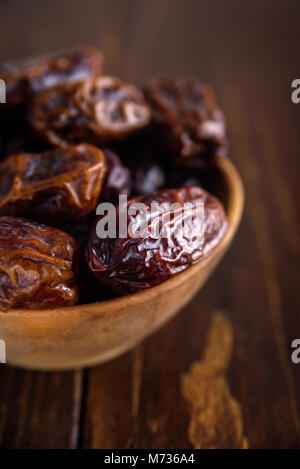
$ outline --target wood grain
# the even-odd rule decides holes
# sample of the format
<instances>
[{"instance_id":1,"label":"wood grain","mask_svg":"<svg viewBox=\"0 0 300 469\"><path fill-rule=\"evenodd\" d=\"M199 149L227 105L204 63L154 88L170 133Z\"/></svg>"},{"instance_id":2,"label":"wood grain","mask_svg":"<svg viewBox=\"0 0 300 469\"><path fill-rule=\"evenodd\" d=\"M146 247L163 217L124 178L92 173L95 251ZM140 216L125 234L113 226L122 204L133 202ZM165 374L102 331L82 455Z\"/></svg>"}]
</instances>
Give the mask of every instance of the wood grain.
<instances>
[{"instance_id":1,"label":"wood grain","mask_svg":"<svg viewBox=\"0 0 300 469\"><path fill-rule=\"evenodd\" d=\"M21 449L34 448L38 449L71 448L77 447L79 436L79 411L81 407L82 389L82 372L70 373L34 373L1 366L0 381L1 390L0 395L0 439L2 448Z\"/></svg>"},{"instance_id":2,"label":"wood grain","mask_svg":"<svg viewBox=\"0 0 300 469\"><path fill-rule=\"evenodd\" d=\"M248 442L243 430L243 419L240 405L230 392L226 375L232 356L234 341L234 337L231 323L224 312L214 312L206 337L205 346L202 352L201 359L192 363L188 371L181 376L181 392L189 404L190 412L190 420L188 433L190 441L196 449L206 448L211 449L248 449Z\"/></svg>"},{"instance_id":3,"label":"wood grain","mask_svg":"<svg viewBox=\"0 0 300 469\"><path fill-rule=\"evenodd\" d=\"M231 156L240 169L246 186L247 205L243 223L232 248L207 285L177 318L133 352L107 365L87 371L82 385L80 376L22 372L4 367L0 367L0 440L3 447L71 447L77 444L82 447L187 448L192 446L188 436L189 409L181 393L180 377L201 354L212 311L222 308L232 324L235 340L232 361L227 372L231 393L240 404L244 422L244 432L251 448L300 448L299 417L300 395L300 365L292 365L290 358L292 339L300 337L299 254L299 188L300 105L291 104L291 80L299 77L299 2L295 0L274 0L243 2L236 0L202 2L178 0L86 0L83 7L79 0L53 0L49 2L12 0L1 3L0 59L33 54L83 42L102 47L106 56L107 70L139 83L154 74L182 75L192 74L212 83L217 89L219 100L227 115L231 144Z\"/></svg>"}]
</instances>

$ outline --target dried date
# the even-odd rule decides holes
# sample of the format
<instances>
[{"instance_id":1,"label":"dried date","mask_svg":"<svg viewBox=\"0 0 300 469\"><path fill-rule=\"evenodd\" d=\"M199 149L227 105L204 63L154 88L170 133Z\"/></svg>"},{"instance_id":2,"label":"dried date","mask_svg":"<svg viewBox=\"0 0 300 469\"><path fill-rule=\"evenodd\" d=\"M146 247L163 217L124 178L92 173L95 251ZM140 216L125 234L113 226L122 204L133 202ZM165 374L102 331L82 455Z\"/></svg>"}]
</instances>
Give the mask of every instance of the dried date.
<instances>
[{"instance_id":1,"label":"dried date","mask_svg":"<svg viewBox=\"0 0 300 469\"><path fill-rule=\"evenodd\" d=\"M89 77L98 75L102 73L103 65L103 59L102 54L95 49L90 47L83 47L49 55L45 57L22 61L6 62L0 64L0 75L6 84L6 108L15 107L26 103L34 94L43 92L62 84L72 83L77 82Z\"/></svg>"},{"instance_id":2,"label":"dried date","mask_svg":"<svg viewBox=\"0 0 300 469\"><path fill-rule=\"evenodd\" d=\"M20 218L8 217L0 217L0 310L5 311L11 308L22 307L32 309L43 309L74 305L77 301L78 291L75 273L76 269L77 244L73 238L62 231Z\"/></svg>"},{"instance_id":3,"label":"dried date","mask_svg":"<svg viewBox=\"0 0 300 469\"><path fill-rule=\"evenodd\" d=\"M226 149L225 124L223 113L218 109L214 94L211 88L196 79L188 78L184 79L153 79L145 88L145 95L152 109L153 126L158 133L159 139L164 150L174 157L188 158L195 157L204 165L209 164L217 157L224 154Z\"/></svg>"},{"instance_id":4,"label":"dried date","mask_svg":"<svg viewBox=\"0 0 300 469\"><path fill-rule=\"evenodd\" d=\"M51 225L60 226L66 223L83 218L95 209L98 201L105 172L105 157L101 150L91 145L83 144L82 145L59 148L38 154L23 154L10 156L0 164L0 215L6 215L21 216Z\"/></svg>"},{"instance_id":5,"label":"dried date","mask_svg":"<svg viewBox=\"0 0 300 469\"><path fill-rule=\"evenodd\" d=\"M99 237L99 224L95 224L88 239L86 250L86 259L91 270L100 281L109 284L116 292L128 293L155 286L175 274L184 270L210 253L220 241L227 229L227 222L223 207L219 200L204 190L198 187L187 187L179 189L163 190L149 196L138 197L129 201L127 205L120 206L117 211L117 237ZM141 228L140 232L134 230L134 237L132 231L128 231L125 237L119 235L119 212L126 209L128 228L132 223ZM149 209L154 202L156 206L154 215L152 211L131 213L127 209L134 203L142 204ZM196 217L195 212L199 203L204 203L204 218ZM162 229L161 236L156 236L157 232L153 228L160 225ZM187 202L190 206L188 212L182 210ZM180 204L174 209L174 203ZM98 222L104 221L101 216ZM182 223L185 219L186 224Z\"/></svg>"},{"instance_id":6,"label":"dried date","mask_svg":"<svg viewBox=\"0 0 300 469\"><path fill-rule=\"evenodd\" d=\"M29 116L29 120L36 133L44 138L52 145L64 145L68 142L75 143L86 141L97 144L106 144L121 140L147 125L150 120L150 110L146 103L142 94L134 85L126 84L116 78L103 76L92 79L88 79L78 84L63 86L35 97Z\"/></svg>"}]
</instances>

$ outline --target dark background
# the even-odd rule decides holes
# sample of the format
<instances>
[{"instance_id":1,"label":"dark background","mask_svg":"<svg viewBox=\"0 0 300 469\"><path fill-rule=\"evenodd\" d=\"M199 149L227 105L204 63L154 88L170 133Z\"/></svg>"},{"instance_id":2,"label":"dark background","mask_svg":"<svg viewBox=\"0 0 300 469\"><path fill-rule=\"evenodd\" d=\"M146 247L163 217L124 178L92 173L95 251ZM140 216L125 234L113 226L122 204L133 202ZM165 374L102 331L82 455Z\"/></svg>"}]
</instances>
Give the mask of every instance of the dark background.
<instances>
[{"instance_id":1,"label":"dark background","mask_svg":"<svg viewBox=\"0 0 300 469\"><path fill-rule=\"evenodd\" d=\"M244 423L244 433L251 447L300 447L300 366L291 363L291 341L300 337L299 219L300 189L299 178L300 106L291 103L291 81L300 77L299 0L254 0L247 2L236 0L50 0L0 0L0 60L42 53L79 44L91 44L99 47L106 56L106 72L140 84L153 74L194 75L214 85L228 120L231 148L230 156L238 166L244 181L247 199L244 219L230 252L201 292L173 321L131 353L111 363L91 370L65 373L31 373L0 366L0 443L3 447L26 448L90 447L184 448L193 447L188 432L190 410L180 390L180 378L193 361L201 358L206 331L213 311L221 309L228 315L233 328L235 344L233 356L227 375L231 392L240 404ZM227 447L235 443L228 434Z\"/></svg>"}]
</instances>

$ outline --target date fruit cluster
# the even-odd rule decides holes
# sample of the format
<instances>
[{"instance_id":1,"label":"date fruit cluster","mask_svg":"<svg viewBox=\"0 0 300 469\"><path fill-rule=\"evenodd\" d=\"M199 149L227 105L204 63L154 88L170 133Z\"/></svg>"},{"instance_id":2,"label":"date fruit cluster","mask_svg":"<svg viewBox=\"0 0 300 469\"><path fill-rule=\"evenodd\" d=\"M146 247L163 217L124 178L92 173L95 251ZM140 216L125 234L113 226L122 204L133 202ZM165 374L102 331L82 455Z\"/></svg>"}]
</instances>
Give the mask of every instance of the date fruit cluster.
<instances>
[{"instance_id":1,"label":"date fruit cluster","mask_svg":"<svg viewBox=\"0 0 300 469\"><path fill-rule=\"evenodd\" d=\"M115 295L134 293L157 285L209 255L219 243L226 232L228 224L222 203L205 189L205 173L218 165L218 159L226 153L227 145L224 115L218 107L212 89L195 78L155 78L142 88L105 74L102 54L92 47L81 47L39 58L0 64L0 78L5 81L7 89L6 103L0 107L0 310L5 311L12 308L43 309L71 306L81 302L99 301ZM99 237L99 226L105 227L107 218L114 221L113 232ZM120 233L122 215L128 226L140 227L137 232ZM195 216L200 204L203 209L203 220ZM108 207L103 213L97 209L102 202ZM156 236L155 227L160 227L160 235ZM184 211L185 203L189 206L188 214Z\"/></svg>"}]
</instances>

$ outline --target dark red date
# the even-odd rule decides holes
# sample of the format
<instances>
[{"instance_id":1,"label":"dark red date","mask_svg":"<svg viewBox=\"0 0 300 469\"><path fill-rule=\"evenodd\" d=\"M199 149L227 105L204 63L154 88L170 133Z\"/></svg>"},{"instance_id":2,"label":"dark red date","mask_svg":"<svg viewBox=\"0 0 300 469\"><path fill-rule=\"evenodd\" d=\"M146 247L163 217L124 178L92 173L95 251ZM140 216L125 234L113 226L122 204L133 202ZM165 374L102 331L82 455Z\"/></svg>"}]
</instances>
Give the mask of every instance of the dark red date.
<instances>
[{"instance_id":1,"label":"dark red date","mask_svg":"<svg viewBox=\"0 0 300 469\"><path fill-rule=\"evenodd\" d=\"M72 83L77 82L89 77L98 75L102 73L103 63L103 56L95 49L88 46L79 48L50 55L45 57L22 61L8 62L0 64L0 75L6 84L6 107L10 108L21 105L27 102L34 94L43 92L62 84Z\"/></svg>"},{"instance_id":2,"label":"dark red date","mask_svg":"<svg viewBox=\"0 0 300 469\"><path fill-rule=\"evenodd\" d=\"M188 78L184 79L160 79L152 80L145 88L145 95L152 109L154 127L158 134L162 147L173 157L179 156L185 158L195 157L203 163L208 164L217 156L223 155L226 149L225 122L223 114L217 106L214 94L211 88L196 79Z\"/></svg>"},{"instance_id":3,"label":"dark red date","mask_svg":"<svg viewBox=\"0 0 300 469\"><path fill-rule=\"evenodd\" d=\"M106 144L121 140L147 125L150 120L150 111L141 92L133 85L125 84L116 78L105 76L89 79L78 84L63 86L35 97L29 116L29 120L34 130L52 145L64 145L68 142L75 143L86 141L97 144Z\"/></svg>"},{"instance_id":4,"label":"dark red date","mask_svg":"<svg viewBox=\"0 0 300 469\"><path fill-rule=\"evenodd\" d=\"M118 228L119 212L126 208L128 225L135 223L143 228L137 236L129 232L125 238L119 236L117 229L117 238L107 237L101 240L96 223L94 226L87 241L86 256L89 267L100 281L108 284L116 291L123 293L128 293L155 286L175 274L184 270L210 253L220 241L227 229L227 222L223 207L219 200L204 190L198 187L187 187L179 189L163 190L146 197L138 197L129 201L126 207L122 206L118 208L116 220ZM159 204L162 208L157 210L154 216L150 212L142 214L138 212L134 215L128 215L128 208L133 203L143 203L149 209L152 203ZM204 203L204 218L195 217L196 203ZM166 235L158 237L151 230L158 222ZM190 203L191 207L188 212L182 212L185 203ZM174 208L173 203L179 204L179 210ZM185 217L186 224L184 229L183 218ZM200 233L205 233L201 239ZM170 219L165 219L167 214Z\"/></svg>"},{"instance_id":5,"label":"dark red date","mask_svg":"<svg viewBox=\"0 0 300 469\"><path fill-rule=\"evenodd\" d=\"M9 157L0 164L0 215L6 215L21 216L51 225L60 226L68 222L83 218L95 209L100 193L106 169L104 155L101 150L91 145L83 144L82 145L60 148L38 154L22 154Z\"/></svg>"},{"instance_id":6,"label":"dark red date","mask_svg":"<svg viewBox=\"0 0 300 469\"><path fill-rule=\"evenodd\" d=\"M72 237L61 231L54 228L50 228L21 218L7 217L0 217L0 310L5 311L11 308L22 307L32 309L41 309L75 305L78 293L75 274L76 266L77 244Z\"/></svg>"}]
</instances>

